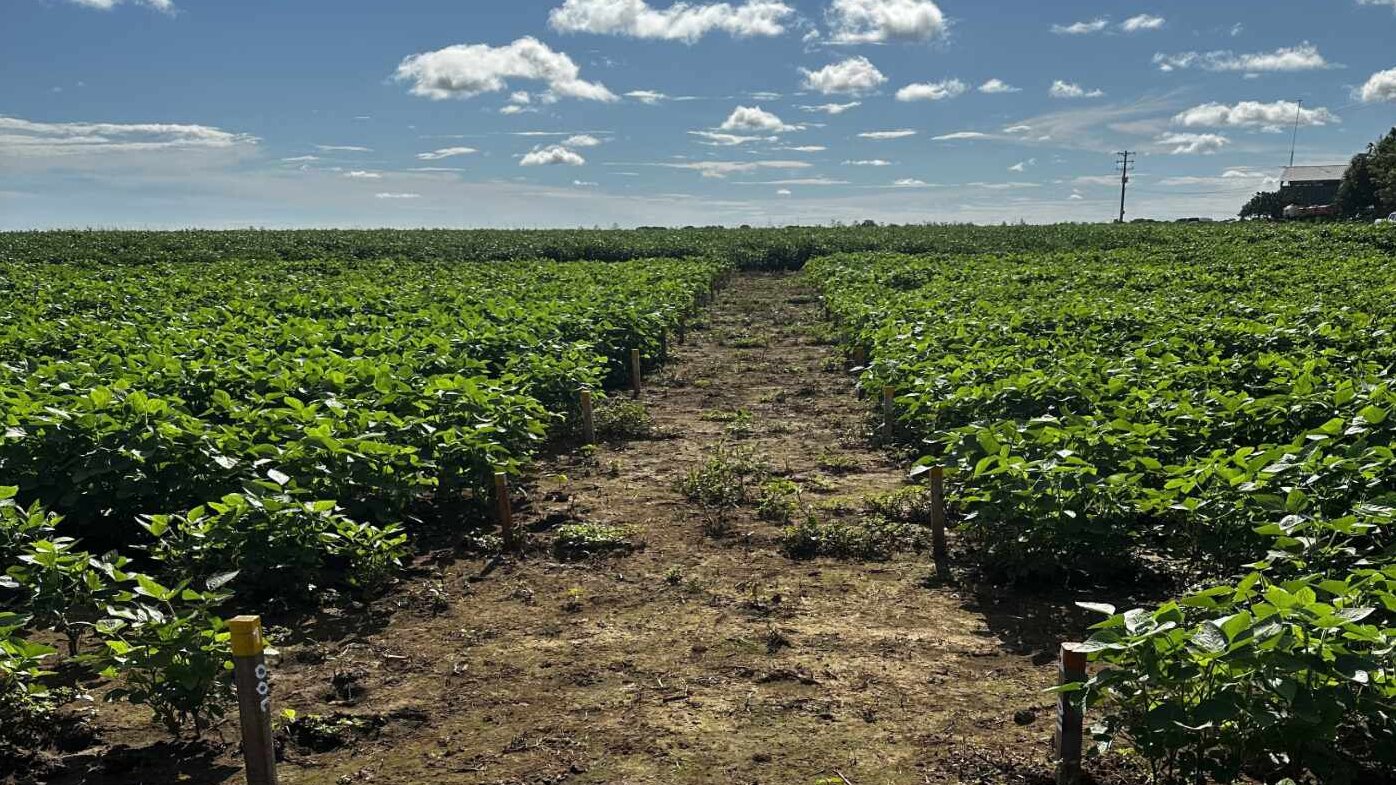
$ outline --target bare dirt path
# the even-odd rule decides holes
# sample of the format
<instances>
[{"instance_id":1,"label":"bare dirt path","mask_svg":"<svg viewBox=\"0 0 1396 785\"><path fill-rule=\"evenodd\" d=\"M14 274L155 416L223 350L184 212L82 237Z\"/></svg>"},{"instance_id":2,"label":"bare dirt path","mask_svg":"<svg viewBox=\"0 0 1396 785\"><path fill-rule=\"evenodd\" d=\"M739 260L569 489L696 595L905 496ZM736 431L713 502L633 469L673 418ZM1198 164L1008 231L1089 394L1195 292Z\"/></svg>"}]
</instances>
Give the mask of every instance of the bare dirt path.
<instances>
[{"instance_id":1,"label":"bare dirt path","mask_svg":"<svg viewBox=\"0 0 1396 785\"><path fill-rule=\"evenodd\" d=\"M705 515L676 489L676 481L724 446L800 487L800 500L822 519L859 519L866 496L900 488L906 472L868 442L868 404L859 401L835 347L823 343L819 303L794 274L735 277L642 399L663 438L640 440L549 460L538 467L522 517L535 547L523 558L492 566L475 557L444 561L378 604L335 622L294 630L276 669L278 705L333 718L320 753L304 738L286 748L284 783L817 783L1038 783L1050 767L1052 653L1059 631L1044 625L1060 606L1010 599L997 606L936 583L928 555L905 552L888 561L794 560L780 550L781 525L760 519L749 506L728 516L725 536L712 537ZM626 526L638 551L565 563L546 549L558 523L580 522ZM121 781L239 781L235 744L216 759Z\"/></svg>"}]
</instances>

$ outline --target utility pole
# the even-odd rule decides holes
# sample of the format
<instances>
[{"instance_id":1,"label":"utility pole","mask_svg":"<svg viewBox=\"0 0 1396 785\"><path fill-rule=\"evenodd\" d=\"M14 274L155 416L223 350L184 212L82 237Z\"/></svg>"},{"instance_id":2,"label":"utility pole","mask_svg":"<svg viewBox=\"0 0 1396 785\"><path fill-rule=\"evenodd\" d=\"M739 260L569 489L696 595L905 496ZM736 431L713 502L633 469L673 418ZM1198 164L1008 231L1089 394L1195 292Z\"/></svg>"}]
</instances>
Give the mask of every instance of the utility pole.
<instances>
[{"instance_id":1,"label":"utility pole","mask_svg":"<svg viewBox=\"0 0 1396 785\"><path fill-rule=\"evenodd\" d=\"M1302 99L1298 99L1296 109L1296 114L1294 123L1292 143L1289 165L1292 169L1295 159L1295 150L1297 146L1297 136L1302 114Z\"/></svg>"},{"instance_id":2,"label":"utility pole","mask_svg":"<svg viewBox=\"0 0 1396 785\"><path fill-rule=\"evenodd\" d=\"M1123 151L1116 154L1119 158L1116 163L1121 172L1121 197L1120 206L1119 223L1123 224L1125 220L1125 202L1127 185L1129 181L1129 173L1133 168L1132 158L1137 157L1137 153L1129 151Z\"/></svg>"}]
</instances>

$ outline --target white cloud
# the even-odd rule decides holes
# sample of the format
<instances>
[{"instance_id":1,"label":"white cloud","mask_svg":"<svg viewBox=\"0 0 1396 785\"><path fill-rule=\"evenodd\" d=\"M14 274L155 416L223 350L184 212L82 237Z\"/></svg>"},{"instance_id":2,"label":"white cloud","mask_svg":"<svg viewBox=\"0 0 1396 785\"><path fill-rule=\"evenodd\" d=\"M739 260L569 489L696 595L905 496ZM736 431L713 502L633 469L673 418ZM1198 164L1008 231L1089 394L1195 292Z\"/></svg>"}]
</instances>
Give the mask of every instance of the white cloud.
<instances>
[{"instance_id":1,"label":"white cloud","mask_svg":"<svg viewBox=\"0 0 1396 785\"><path fill-rule=\"evenodd\" d=\"M534 113L538 111L536 108L528 107L516 104L509 104L499 109L500 114L507 115L512 115L524 113Z\"/></svg>"},{"instance_id":2,"label":"white cloud","mask_svg":"<svg viewBox=\"0 0 1396 785\"><path fill-rule=\"evenodd\" d=\"M1124 21L1120 26L1123 31L1131 33L1149 30L1157 30L1162 28L1166 24L1166 20L1162 17L1146 14L1139 14Z\"/></svg>"},{"instance_id":3,"label":"white cloud","mask_svg":"<svg viewBox=\"0 0 1396 785\"><path fill-rule=\"evenodd\" d=\"M949 79L933 83L914 83L901 88L896 94L896 100L904 102L908 102L925 100L936 101L954 98L964 94L970 87L958 79Z\"/></svg>"},{"instance_id":4,"label":"white cloud","mask_svg":"<svg viewBox=\"0 0 1396 785\"><path fill-rule=\"evenodd\" d=\"M304 155L300 156L282 158L281 161L289 163L306 163L320 160L319 156L311 155Z\"/></svg>"},{"instance_id":5,"label":"white cloud","mask_svg":"<svg viewBox=\"0 0 1396 785\"><path fill-rule=\"evenodd\" d=\"M576 187L596 187L599 185L597 182L591 181L574 180L572 184Z\"/></svg>"},{"instance_id":6,"label":"white cloud","mask_svg":"<svg viewBox=\"0 0 1396 785\"><path fill-rule=\"evenodd\" d=\"M90 8L107 11L122 3L124 0L68 0L75 4ZM145 6L169 14L176 10L172 0L130 0L132 4Z\"/></svg>"},{"instance_id":7,"label":"white cloud","mask_svg":"<svg viewBox=\"0 0 1396 785\"><path fill-rule=\"evenodd\" d=\"M802 130L802 126L785 124L778 116L757 106L753 107L737 106L719 128L723 131L732 132L736 131L748 132L780 133L789 131Z\"/></svg>"},{"instance_id":8,"label":"white cloud","mask_svg":"<svg viewBox=\"0 0 1396 785\"><path fill-rule=\"evenodd\" d=\"M770 136L742 135L708 131L691 131L687 133L708 140L700 143L712 146L737 146L753 142L771 142L776 141L778 137Z\"/></svg>"},{"instance_id":9,"label":"white cloud","mask_svg":"<svg viewBox=\"0 0 1396 785\"><path fill-rule=\"evenodd\" d=\"M654 164L655 166L696 171L706 178L724 178L730 174L751 172L763 169L803 169L812 167L808 162L780 160L758 160L741 162L725 161L708 161L685 163L670 163Z\"/></svg>"},{"instance_id":10,"label":"white cloud","mask_svg":"<svg viewBox=\"0 0 1396 785\"><path fill-rule=\"evenodd\" d=\"M864 132L858 134L858 137L875 140L888 140L899 139L909 137L917 134L917 131L908 129Z\"/></svg>"},{"instance_id":11,"label":"white cloud","mask_svg":"<svg viewBox=\"0 0 1396 785\"><path fill-rule=\"evenodd\" d=\"M675 40L693 43L711 32L724 32L734 37L777 36L785 32L784 21L795 13L789 5L773 0L752 0L735 6L726 2L696 5L680 2L663 9L656 9L643 0L566 0L562 6L551 10L549 17L549 25L558 32L621 35L644 39Z\"/></svg>"},{"instance_id":12,"label":"white cloud","mask_svg":"<svg viewBox=\"0 0 1396 785\"><path fill-rule=\"evenodd\" d=\"M507 90L509 78L537 81L547 84L549 96L612 102L619 99L601 83L581 80L579 67L564 53L555 51L533 37L524 37L499 48L482 44L449 46L443 49L407 56L398 67L393 78L399 81L410 81L412 94L436 100L473 97L485 93Z\"/></svg>"},{"instance_id":13,"label":"white cloud","mask_svg":"<svg viewBox=\"0 0 1396 785\"><path fill-rule=\"evenodd\" d=\"M1088 90L1075 83L1070 83L1056 79L1049 89L1049 97L1066 99L1093 98L1104 96L1104 92L1098 89Z\"/></svg>"},{"instance_id":14,"label":"white cloud","mask_svg":"<svg viewBox=\"0 0 1396 785\"><path fill-rule=\"evenodd\" d=\"M382 192L374 194L375 198L382 199L404 200L411 199L416 199L420 198L420 194L414 193L403 193Z\"/></svg>"},{"instance_id":15,"label":"white cloud","mask_svg":"<svg viewBox=\"0 0 1396 785\"><path fill-rule=\"evenodd\" d=\"M210 126L183 124L148 123L130 124L94 123L40 123L0 115L0 156L31 157L66 156L186 149L208 149L253 148L259 141L255 136L229 132Z\"/></svg>"},{"instance_id":16,"label":"white cloud","mask_svg":"<svg viewBox=\"0 0 1396 785\"><path fill-rule=\"evenodd\" d=\"M1068 196L1069 200L1083 200L1086 198L1078 192L1074 192Z\"/></svg>"},{"instance_id":17,"label":"white cloud","mask_svg":"<svg viewBox=\"0 0 1396 785\"><path fill-rule=\"evenodd\" d=\"M1081 21L1068 25L1055 24L1051 27L1052 32L1061 35L1085 35L1103 31L1109 24L1109 20L1104 18L1099 18L1089 21Z\"/></svg>"},{"instance_id":18,"label":"white cloud","mask_svg":"<svg viewBox=\"0 0 1396 785\"><path fill-rule=\"evenodd\" d=\"M981 132L965 131L961 131L932 137L933 141L977 140L991 138L990 135Z\"/></svg>"},{"instance_id":19,"label":"white cloud","mask_svg":"<svg viewBox=\"0 0 1396 785\"><path fill-rule=\"evenodd\" d=\"M580 166L586 163L584 158L576 152L561 145L551 145L536 148L523 156L520 161L520 165L525 167L555 165L563 165Z\"/></svg>"},{"instance_id":20,"label":"white cloud","mask_svg":"<svg viewBox=\"0 0 1396 785\"><path fill-rule=\"evenodd\" d=\"M1015 125L1004 128L1004 133L1013 134L1026 133L1032 131L1032 126L1028 125Z\"/></svg>"},{"instance_id":21,"label":"white cloud","mask_svg":"<svg viewBox=\"0 0 1396 785\"><path fill-rule=\"evenodd\" d=\"M456 156L471 154L478 152L476 149L468 147L448 147L429 152L420 153L416 155L416 159L427 161L439 160Z\"/></svg>"},{"instance_id":22,"label":"white cloud","mask_svg":"<svg viewBox=\"0 0 1396 785\"><path fill-rule=\"evenodd\" d=\"M667 99L667 95L661 92L645 90L636 90L623 94L626 96L647 105L655 105Z\"/></svg>"},{"instance_id":23,"label":"white cloud","mask_svg":"<svg viewBox=\"0 0 1396 785\"><path fill-rule=\"evenodd\" d=\"M854 44L902 41L928 41L945 34L948 25L944 15L937 5L929 0L834 0L825 14L833 42Z\"/></svg>"},{"instance_id":24,"label":"white cloud","mask_svg":"<svg viewBox=\"0 0 1396 785\"><path fill-rule=\"evenodd\" d=\"M1361 101L1365 103L1390 102L1396 102L1396 68L1374 73L1358 92ZM1396 8L1396 0L1390 0L1391 4Z\"/></svg>"},{"instance_id":25,"label":"white cloud","mask_svg":"<svg viewBox=\"0 0 1396 785\"><path fill-rule=\"evenodd\" d=\"M839 115L862 104L858 100L846 103L830 103L812 106L808 105L803 105L798 108L808 112L821 112L830 115Z\"/></svg>"},{"instance_id":26,"label":"white cloud","mask_svg":"<svg viewBox=\"0 0 1396 785\"><path fill-rule=\"evenodd\" d=\"M372 148L362 146L348 145L324 145L316 144L315 148L323 152L373 152Z\"/></svg>"},{"instance_id":27,"label":"white cloud","mask_svg":"<svg viewBox=\"0 0 1396 785\"><path fill-rule=\"evenodd\" d=\"M845 185L849 184L848 181L822 177L810 178L788 179L737 183L744 185L767 185L790 186L824 186Z\"/></svg>"},{"instance_id":28,"label":"white cloud","mask_svg":"<svg viewBox=\"0 0 1396 785\"><path fill-rule=\"evenodd\" d=\"M1174 155L1187 154L1215 154L1231 142L1227 137L1217 134L1175 133L1160 135L1156 140L1157 144L1173 148L1170 152Z\"/></svg>"},{"instance_id":29,"label":"white cloud","mask_svg":"<svg viewBox=\"0 0 1396 785\"><path fill-rule=\"evenodd\" d=\"M789 196L793 193L788 189L783 188L777 190L776 194L780 196Z\"/></svg>"},{"instance_id":30,"label":"white cloud","mask_svg":"<svg viewBox=\"0 0 1396 785\"><path fill-rule=\"evenodd\" d=\"M933 184L914 178L903 178L895 181L888 187L899 188L923 188L934 187Z\"/></svg>"},{"instance_id":31,"label":"white cloud","mask_svg":"<svg viewBox=\"0 0 1396 785\"><path fill-rule=\"evenodd\" d=\"M773 149L785 151L806 153L823 152L828 148L821 145L801 145L799 146L780 146Z\"/></svg>"},{"instance_id":32,"label":"white cloud","mask_svg":"<svg viewBox=\"0 0 1396 785\"><path fill-rule=\"evenodd\" d=\"M1038 163L1034 157L1018 163L1009 167L1010 171L1021 173L1026 171L1026 169L1034 166Z\"/></svg>"},{"instance_id":33,"label":"white cloud","mask_svg":"<svg viewBox=\"0 0 1396 785\"><path fill-rule=\"evenodd\" d=\"M1391 7L1396 12L1396 0L1358 0L1358 5L1381 6Z\"/></svg>"},{"instance_id":34,"label":"white cloud","mask_svg":"<svg viewBox=\"0 0 1396 785\"><path fill-rule=\"evenodd\" d=\"M805 76L804 87L825 94L860 94L874 90L888 80L866 57L857 56L824 67L816 71L800 69Z\"/></svg>"},{"instance_id":35,"label":"white cloud","mask_svg":"<svg viewBox=\"0 0 1396 785\"><path fill-rule=\"evenodd\" d=\"M882 167L891 166L892 162L880 159L871 159L867 160L845 160L842 165L877 167Z\"/></svg>"},{"instance_id":36,"label":"white cloud","mask_svg":"<svg viewBox=\"0 0 1396 785\"><path fill-rule=\"evenodd\" d=\"M1315 46L1307 41L1294 47L1282 48L1266 53L1238 53L1228 50L1221 50L1204 53L1188 52L1173 54L1156 54L1152 60L1161 70L1167 72L1180 69L1199 68L1206 71L1255 73L1276 72L1292 72L1327 69L1331 66Z\"/></svg>"},{"instance_id":37,"label":"white cloud","mask_svg":"<svg viewBox=\"0 0 1396 785\"><path fill-rule=\"evenodd\" d=\"M755 100L770 101L778 100L783 97L781 93L770 91L756 91L745 94L750 98Z\"/></svg>"},{"instance_id":38,"label":"white cloud","mask_svg":"<svg viewBox=\"0 0 1396 785\"><path fill-rule=\"evenodd\" d=\"M1322 126L1342 122L1339 118L1323 107L1301 109L1297 102L1285 101L1266 103L1254 101L1244 101L1233 105L1214 103L1203 104L1183 111L1172 118L1173 124L1184 127L1241 127L1275 131L1291 125L1297 120L1302 126Z\"/></svg>"},{"instance_id":39,"label":"white cloud","mask_svg":"<svg viewBox=\"0 0 1396 785\"><path fill-rule=\"evenodd\" d=\"M381 173L359 170L354 170L346 173L342 176L353 179L381 179L382 177Z\"/></svg>"},{"instance_id":40,"label":"white cloud","mask_svg":"<svg viewBox=\"0 0 1396 785\"><path fill-rule=\"evenodd\" d=\"M561 142L563 146L571 148L582 148L599 146L603 141L590 134L576 134L568 137Z\"/></svg>"},{"instance_id":41,"label":"white cloud","mask_svg":"<svg viewBox=\"0 0 1396 785\"><path fill-rule=\"evenodd\" d=\"M1021 89L1011 85L998 78L992 78L982 84L978 88L979 92L987 94L1000 94L1021 92Z\"/></svg>"}]
</instances>

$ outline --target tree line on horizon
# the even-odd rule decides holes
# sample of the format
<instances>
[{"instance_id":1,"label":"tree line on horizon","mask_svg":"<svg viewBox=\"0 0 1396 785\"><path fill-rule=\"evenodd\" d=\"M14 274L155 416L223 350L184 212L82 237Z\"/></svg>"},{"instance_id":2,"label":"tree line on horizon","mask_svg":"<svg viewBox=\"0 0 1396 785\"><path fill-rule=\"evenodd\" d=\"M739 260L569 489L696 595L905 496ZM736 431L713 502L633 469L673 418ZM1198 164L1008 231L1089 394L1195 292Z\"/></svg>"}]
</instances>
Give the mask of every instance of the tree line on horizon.
<instances>
[{"instance_id":1,"label":"tree line on horizon","mask_svg":"<svg viewBox=\"0 0 1396 785\"><path fill-rule=\"evenodd\" d=\"M1368 220L1385 217L1396 212L1396 127L1381 139L1368 145L1367 150L1352 157L1335 198L1336 220ZM1286 207L1283 189L1273 191L1259 191L1241 208L1240 217L1280 220Z\"/></svg>"}]
</instances>

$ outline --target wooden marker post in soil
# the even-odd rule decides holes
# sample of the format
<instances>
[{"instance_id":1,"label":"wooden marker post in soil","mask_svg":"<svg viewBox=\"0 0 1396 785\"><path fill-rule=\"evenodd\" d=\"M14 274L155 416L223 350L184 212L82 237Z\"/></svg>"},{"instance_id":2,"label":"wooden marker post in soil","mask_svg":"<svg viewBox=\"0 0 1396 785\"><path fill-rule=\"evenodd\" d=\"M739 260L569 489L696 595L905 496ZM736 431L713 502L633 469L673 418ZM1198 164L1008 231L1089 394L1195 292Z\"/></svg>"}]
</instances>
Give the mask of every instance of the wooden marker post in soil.
<instances>
[{"instance_id":1,"label":"wooden marker post in soil","mask_svg":"<svg viewBox=\"0 0 1396 785\"><path fill-rule=\"evenodd\" d=\"M685 344L686 338L686 317L681 317L677 323L676 334L678 346Z\"/></svg>"},{"instance_id":2,"label":"wooden marker post in soil","mask_svg":"<svg viewBox=\"0 0 1396 785\"><path fill-rule=\"evenodd\" d=\"M580 397L583 438L586 444L591 445L596 443L596 438L592 394L591 390L580 390Z\"/></svg>"},{"instance_id":3,"label":"wooden marker post in soil","mask_svg":"<svg viewBox=\"0 0 1396 785\"><path fill-rule=\"evenodd\" d=\"M505 550L513 550L516 544L514 527L507 475L502 472L496 472L494 476L495 491L498 521Z\"/></svg>"},{"instance_id":4,"label":"wooden marker post in soil","mask_svg":"<svg viewBox=\"0 0 1396 785\"><path fill-rule=\"evenodd\" d=\"M1056 734L1058 760L1056 772L1056 785L1077 785L1082 779L1083 718L1070 693L1060 693L1058 697L1058 720ZM1060 651L1059 683L1063 685L1086 680L1086 653L1069 650L1067 645L1063 644Z\"/></svg>"},{"instance_id":5,"label":"wooden marker post in soil","mask_svg":"<svg viewBox=\"0 0 1396 785\"><path fill-rule=\"evenodd\" d=\"M260 616L237 616L228 623L240 720L243 750L248 785L278 785L276 768L271 713L269 674L265 659Z\"/></svg>"},{"instance_id":6,"label":"wooden marker post in soil","mask_svg":"<svg viewBox=\"0 0 1396 785\"><path fill-rule=\"evenodd\" d=\"M934 560L938 576L945 579L949 578L948 554L945 529L946 523L946 512L944 482L944 466L937 465L932 467L930 474L932 545Z\"/></svg>"},{"instance_id":7,"label":"wooden marker post in soil","mask_svg":"<svg viewBox=\"0 0 1396 785\"><path fill-rule=\"evenodd\" d=\"M631 380L632 394L638 398L642 392L642 368L641 351L638 349L631 349Z\"/></svg>"}]
</instances>

